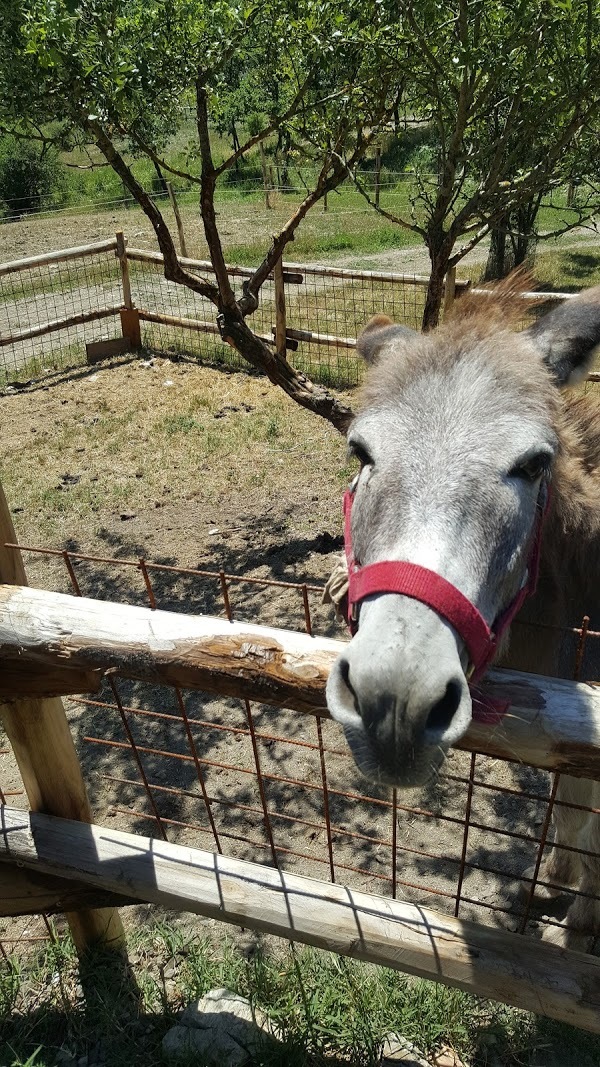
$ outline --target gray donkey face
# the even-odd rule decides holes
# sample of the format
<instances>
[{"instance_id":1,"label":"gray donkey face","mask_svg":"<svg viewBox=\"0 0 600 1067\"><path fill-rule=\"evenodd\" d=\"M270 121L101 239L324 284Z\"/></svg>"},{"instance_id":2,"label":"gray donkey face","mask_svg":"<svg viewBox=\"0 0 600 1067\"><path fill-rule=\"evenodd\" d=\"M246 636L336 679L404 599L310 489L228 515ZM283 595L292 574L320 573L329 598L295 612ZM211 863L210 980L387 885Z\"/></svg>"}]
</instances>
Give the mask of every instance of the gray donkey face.
<instances>
[{"instance_id":1,"label":"gray donkey face","mask_svg":"<svg viewBox=\"0 0 600 1067\"><path fill-rule=\"evenodd\" d=\"M511 602L525 580L543 479L549 477L558 445L555 427L559 386L570 383L585 368L600 337L600 287L566 303L524 334L506 327L512 293L506 284L479 309L465 297L466 316L422 337L379 317L365 329L358 346L371 366L364 391L362 409L350 428L347 444L361 467L356 479L351 525L354 556L360 565L395 559L418 564L444 577L473 603L490 627ZM335 664L327 688L328 707L342 725L358 767L372 780L402 787L421 785L437 771L449 746L459 740L471 722L468 654L461 636L433 608L399 593L368 596L360 605L359 630Z\"/></svg>"}]
</instances>

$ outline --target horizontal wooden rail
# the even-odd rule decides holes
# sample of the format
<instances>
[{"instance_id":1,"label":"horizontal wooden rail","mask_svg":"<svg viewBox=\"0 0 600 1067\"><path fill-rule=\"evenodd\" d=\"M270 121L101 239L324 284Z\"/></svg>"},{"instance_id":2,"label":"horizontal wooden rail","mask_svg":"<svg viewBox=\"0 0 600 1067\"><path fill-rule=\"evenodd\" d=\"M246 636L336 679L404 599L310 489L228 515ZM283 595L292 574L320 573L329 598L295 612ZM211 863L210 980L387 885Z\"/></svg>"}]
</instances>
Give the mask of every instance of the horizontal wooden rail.
<instances>
[{"instance_id":1,"label":"horizontal wooden rail","mask_svg":"<svg viewBox=\"0 0 600 1067\"><path fill-rule=\"evenodd\" d=\"M136 261L162 265L164 261L162 254L149 249L127 248L127 258ZM205 273L214 274L214 268L211 262L180 256L178 261L182 266L194 270L199 270ZM226 267L228 275L248 278L252 277L256 271L252 268L234 266L230 265ZM284 281L291 284L303 284L303 277L299 267L293 271L284 266ZM272 273L268 275L268 280L274 281Z\"/></svg>"},{"instance_id":2,"label":"horizontal wooden rail","mask_svg":"<svg viewBox=\"0 0 600 1067\"><path fill-rule=\"evenodd\" d=\"M600 962L595 957L563 950L539 940L449 917L425 908L208 852L106 828L6 808L1 810L0 857L36 871L76 880L102 890L258 930L437 981L539 1013L600 1033Z\"/></svg>"},{"instance_id":3,"label":"horizontal wooden rail","mask_svg":"<svg viewBox=\"0 0 600 1067\"><path fill-rule=\"evenodd\" d=\"M300 342L311 343L326 346L331 346L355 349L356 345L356 338L340 337L333 335L324 334L309 330L305 330L293 328L286 328L286 338Z\"/></svg>"},{"instance_id":4,"label":"horizontal wooden rail","mask_svg":"<svg viewBox=\"0 0 600 1067\"><path fill-rule=\"evenodd\" d=\"M526 302L535 303L546 303L551 302L558 303L575 297L579 293L571 293L536 291L526 291L518 294L518 298ZM493 292L493 288L481 288L475 287L470 289L470 292L478 296L490 296ZM457 288L459 283L457 282Z\"/></svg>"},{"instance_id":5,"label":"horizontal wooden rail","mask_svg":"<svg viewBox=\"0 0 600 1067\"><path fill-rule=\"evenodd\" d=\"M220 332L218 326L214 323L181 316L174 316L162 313L154 312L144 309L137 309L137 313L141 321L146 321L169 326L175 326L192 330L196 332L205 333L220 336ZM274 344L274 338L266 335L257 334L260 339L269 344Z\"/></svg>"},{"instance_id":6,"label":"horizontal wooden rail","mask_svg":"<svg viewBox=\"0 0 600 1067\"><path fill-rule=\"evenodd\" d=\"M287 283L302 284L304 276L361 280L386 283L414 285L425 289L429 284L429 277L406 273L367 271L359 271L347 268L313 266L300 263L283 263L284 279ZM149 249L127 248L128 258L142 262L163 264L162 254ZM213 273L214 269L211 262L183 257L179 257L180 264L187 267ZM232 276L251 277L255 274L255 268L232 266L227 266L227 272ZM467 280L456 280L456 289L467 289L472 284Z\"/></svg>"},{"instance_id":7,"label":"horizontal wooden rail","mask_svg":"<svg viewBox=\"0 0 600 1067\"><path fill-rule=\"evenodd\" d=\"M427 288L430 280L428 276L404 273L373 271L360 271L348 268L328 266L315 266L299 263L287 263L283 263L284 279L285 283L302 284L304 276L355 280L412 286L419 288ZM560 302L578 294L572 293L528 291L520 294L520 299L529 302ZM149 249L127 248L127 257L135 261L163 264L162 254ZM189 268L214 273L212 262L180 256L179 260L182 265ZM490 295L490 289L472 288L470 280L455 279L455 290L459 293L468 289L478 295ZM227 271L230 275L248 278L254 276L255 270L249 267L227 266ZM272 273L268 279L273 280Z\"/></svg>"},{"instance_id":8,"label":"horizontal wooden rail","mask_svg":"<svg viewBox=\"0 0 600 1067\"><path fill-rule=\"evenodd\" d=\"M119 304L98 309L43 323L14 332L0 335L0 348L21 341L41 336L85 323L119 315L123 306Z\"/></svg>"},{"instance_id":9,"label":"horizontal wooden rail","mask_svg":"<svg viewBox=\"0 0 600 1067\"><path fill-rule=\"evenodd\" d=\"M120 907L125 904L138 903L137 899L124 898L122 894L117 895L95 887L78 883L73 880L15 866L11 863L0 863L0 916L4 917L29 915L69 913L71 917L75 913L91 910L100 923L101 919L97 909Z\"/></svg>"},{"instance_id":10,"label":"horizontal wooden rail","mask_svg":"<svg viewBox=\"0 0 600 1067\"><path fill-rule=\"evenodd\" d=\"M116 237L107 240L38 255L0 264L0 277L8 274L43 266L65 262L69 260L83 258L111 251L116 251L117 246Z\"/></svg>"},{"instance_id":11,"label":"horizontal wooden rail","mask_svg":"<svg viewBox=\"0 0 600 1067\"><path fill-rule=\"evenodd\" d=\"M191 616L7 585L0 587L0 701L23 696L51 696L96 691L106 672L157 684L177 685L319 714L326 714L324 688L332 664L345 642L295 632L202 616ZM502 670L490 672L482 687L478 715L458 747L503 759L515 760L537 767L600 780L600 690L588 683L580 684Z\"/></svg>"}]
</instances>

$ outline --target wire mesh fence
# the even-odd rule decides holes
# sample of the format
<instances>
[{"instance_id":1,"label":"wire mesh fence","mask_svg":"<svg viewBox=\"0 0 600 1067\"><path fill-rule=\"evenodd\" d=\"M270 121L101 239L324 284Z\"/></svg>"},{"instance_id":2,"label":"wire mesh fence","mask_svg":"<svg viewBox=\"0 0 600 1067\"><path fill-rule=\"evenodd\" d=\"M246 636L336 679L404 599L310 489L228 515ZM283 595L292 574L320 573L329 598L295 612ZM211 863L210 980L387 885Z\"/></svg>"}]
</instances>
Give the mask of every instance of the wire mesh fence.
<instances>
[{"instance_id":1,"label":"wire mesh fence","mask_svg":"<svg viewBox=\"0 0 600 1067\"><path fill-rule=\"evenodd\" d=\"M115 258L115 239L74 251L78 254L54 253L0 266L0 385L12 380L22 381L48 371L73 365L85 358L85 343L109 336L120 336L119 312L123 299L118 262Z\"/></svg>"},{"instance_id":2,"label":"wire mesh fence","mask_svg":"<svg viewBox=\"0 0 600 1067\"><path fill-rule=\"evenodd\" d=\"M560 777L478 753L453 751L441 776L420 791L385 791L369 784L357 773L338 726L327 717L167 686L155 686L111 677L99 696L69 701L68 713L89 787L96 822L261 863L389 897L402 899L524 934L561 924L565 909L543 902L544 917L533 900L538 884L567 896L591 896L569 884L545 880L542 863L551 850L551 814L561 806L583 813L595 811L556 795ZM325 626L318 585L274 581L131 559L113 559L20 545L46 584L73 592L175 610L200 612L314 632ZM576 676L589 654L598 655L600 632L590 631L584 621L581 627L562 629L563 657L569 656ZM0 785L13 804L27 806L4 759L5 779ZM561 850L577 858L583 851L574 844L561 844Z\"/></svg>"},{"instance_id":3,"label":"wire mesh fence","mask_svg":"<svg viewBox=\"0 0 600 1067\"><path fill-rule=\"evenodd\" d=\"M319 380L338 385L356 384L361 378L362 364L355 351L355 337L370 317L383 310L396 321L419 330L424 306L425 280L417 276L355 271L297 264L283 264L287 335L294 366ZM141 250L131 250L128 256L136 305L142 320L142 336L146 346L166 351L193 354L206 359L216 359L238 368L246 365L243 358L220 340L215 322L215 311L210 302L182 286L165 282L160 261L153 261ZM259 307L249 320L253 329L271 345L275 341L276 302L274 278L270 277L262 287ZM231 276L240 296L244 279L251 276L251 269L232 268ZM180 319L179 323L155 320L152 313L160 309L163 318ZM197 264L207 276L211 275L209 265Z\"/></svg>"},{"instance_id":4,"label":"wire mesh fence","mask_svg":"<svg viewBox=\"0 0 600 1067\"><path fill-rule=\"evenodd\" d=\"M248 366L241 355L220 339L214 304L184 286L165 280L162 256L149 250L129 248L126 255L131 298L125 293L117 250L117 239L0 266L0 385L22 382L53 370L72 367L87 361L90 343L122 337L119 313L126 306L134 309L140 321L142 344L147 348L241 369ZM418 330L422 321L427 279L417 275L355 270L287 263L283 264L281 301L277 300L277 282L272 274L262 286L259 307L249 320L253 330L270 345L275 345L278 325L286 339L286 350L297 369L326 384L343 387L360 382L364 367L354 348L356 337L369 318L383 310L392 320ZM522 325L528 325L547 304L538 297L524 302ZM253 274L250 268L231 267L230 274L234 290L241 296L244 281ZM190 268L212 279L214 275L210 263L186 259ZM555 304L568 294L548 294ZM457 296L469 284L456 282Z\"/></svg>"}]
</instances>

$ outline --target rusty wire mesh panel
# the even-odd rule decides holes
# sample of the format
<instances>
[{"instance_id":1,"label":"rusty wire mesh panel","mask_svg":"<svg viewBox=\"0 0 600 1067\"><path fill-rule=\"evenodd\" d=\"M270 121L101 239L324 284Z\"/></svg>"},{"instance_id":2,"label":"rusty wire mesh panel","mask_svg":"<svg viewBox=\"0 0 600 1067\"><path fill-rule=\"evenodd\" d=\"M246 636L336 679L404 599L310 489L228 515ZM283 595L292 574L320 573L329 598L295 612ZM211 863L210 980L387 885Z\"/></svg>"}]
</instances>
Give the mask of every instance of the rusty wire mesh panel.
<instances>
[{"instance_id":1,"label":"rusty wire mesh panel","mask_svg":"<svg viewBox=\"0 0 600 1067\"><path fill-rule=\"evenodd\" d=\"M564 802L556 793L559 779L521 764L453 750L440 777L422 790L385 792L367 783L357 772L338 726L327 718L166 686L157 687L111 678L97 697L68 701L68 713L84 769L97 822L270 865L386 896L399 897L473 920L525 933L560 924L566 910L544 903L543 916L533 900L533 887L544 880L540 865L551 849L551 812L560 805L585 814L595 810ZM113 560L21 546L23 551L50 563L47 579L78 594L97 596L120 587L123 599L170 610L205 611L239 619L312 631L319 613L320 587L154 564L145 560ZM563 653L575 674L586 667L586 656L599 657L600 635L584 626L562 629ZM579 857L582 848L575 841L564 850ZM581 890L555 882L571 898ZM56 566L64 568L59 582Z\"/></svg>"},{"instance_id":2,"label":"rusty wire mesh panel","mask_svg":"<svg viewBox=\"0 0 600 1067\"><path fill-rule=\"evenodd\" d=\"M112 250L85 257L30 267L16 271L0 272L0 387L10 381L23 381L44 372L73 366L84 362L86 357L85 342L121 336L121 330L118 312L123 300L118 260ZM98 319L67 325L58 325L91 313L102 314ZM57 328L35 334L49 324L57 324Z\"/></svg>"}]
</instances>

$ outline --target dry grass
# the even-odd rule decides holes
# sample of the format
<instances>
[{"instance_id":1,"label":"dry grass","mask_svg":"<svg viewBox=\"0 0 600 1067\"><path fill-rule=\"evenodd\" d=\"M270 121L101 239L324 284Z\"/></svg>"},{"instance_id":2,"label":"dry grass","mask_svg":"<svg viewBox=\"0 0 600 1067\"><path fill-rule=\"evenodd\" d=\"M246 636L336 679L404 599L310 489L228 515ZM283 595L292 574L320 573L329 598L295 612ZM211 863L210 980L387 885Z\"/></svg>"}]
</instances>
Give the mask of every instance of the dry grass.
<instances>
[{"instance_id":1,"label":"dry grass","mask_svg":"<svg viewBox=\"0 0 600 1067\"><path fill-rule=\"evenodd\" d=\"M274 523L293 512L294 534L306 535L326 523L334 529L339 524L338 501L345 474L345 441L328 424L298 408L262 378L157 359L147 368L141 360L59 376L47 386L0 398L0 473L22 542L62 545L75 541L89 549L106 540L106 528L124 530L122 515L135 515L138 538L144 530L149 554L171 553L183 563L195 559L210 526L237 527L245 513L272 512ZM195 514L194 529L189 529L190 515Z\"/></svg>"}]
</instances>

